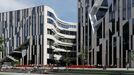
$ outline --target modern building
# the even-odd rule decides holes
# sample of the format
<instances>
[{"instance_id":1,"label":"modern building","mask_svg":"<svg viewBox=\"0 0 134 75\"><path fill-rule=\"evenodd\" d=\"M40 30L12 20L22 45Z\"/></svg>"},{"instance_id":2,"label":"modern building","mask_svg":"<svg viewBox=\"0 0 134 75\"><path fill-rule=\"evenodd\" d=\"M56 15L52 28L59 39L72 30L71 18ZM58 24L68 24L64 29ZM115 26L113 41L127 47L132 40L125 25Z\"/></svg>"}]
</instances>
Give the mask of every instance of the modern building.
<instances>
[{"instance_id":1,"label":"modern building","mask_svg":"<svg viewBox=\"0 0 134 75\"><path fill-rule=\"evenodd\" d=\"M121 68L126 67L127 64L130 64L130 67L133 67L134 65L133 59L134 43L134 0L78 0L78 24L77 43L77 64L104 65L102 66L112 67L116 67Z\"/></svg>"},{"instance_id":2,"label":"modern building","mask_svg":"<svg viewBox=\"0 0 134 75\"><path fill-rule=\"evenodd\" d=\"M53 9L47 6L43 5L41 6L40 6L18 10L13 11L5 12L0 13L0 26L2 26L2 37L4 37L5 41L4 45L5 51L3 51L3 59L0 61L8 61L7 59L13 60L15 61L19 60L20 62L20 64L40 64L44 65L49 64L53 64L57 62L55 61L61 61L59 62L63 63L66 61L62 61L67 57L70 57L70 59L75 59L71 61L71 64L75 64L76 52L76 31L77 25L76 23L66 22L59 19L56 15Z\"/></svg>"}]
</instances>

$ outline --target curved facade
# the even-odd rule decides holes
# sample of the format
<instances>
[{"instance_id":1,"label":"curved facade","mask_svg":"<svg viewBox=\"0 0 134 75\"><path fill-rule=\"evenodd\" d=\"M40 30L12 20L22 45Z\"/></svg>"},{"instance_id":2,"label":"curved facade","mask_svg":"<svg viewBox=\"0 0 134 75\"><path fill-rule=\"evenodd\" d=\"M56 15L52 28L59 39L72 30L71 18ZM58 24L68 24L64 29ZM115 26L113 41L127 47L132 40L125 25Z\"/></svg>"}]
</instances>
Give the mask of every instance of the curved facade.
<instances>
[{"instance_id":1,"label":"curved facade","mask_svg":"<svg viewBox=\"0 0 134 75\"><path fill-rule=\"evenodd\" d=\"M3 57L5 57L9 55L15 58L15 59L19 59L21 65L22 64L44 64L44 65L52 63L51 64L57 63L56 62L57 60L61 62L65 62L62 60L66 57L70 57L74 59L75 60L71 62L74 63L75 63L76 51L76 33L77 27L76 23L72 23L63 21L58 18L55 13L53 9L47 6L46 6L42 5L44 6L39 6L25 9L14 11L0 13L0 24L2 27L2 35L6 40L4 46L6 49L5 53L4 51L3 53Z\"/></svg>"},{"instance_id":2,"label":"curved facade","mask_svg":"<svg viewBox=\"0 0 134 75\"><path fill-rule=\"evenodd\" d=\"M72 64L75 64L76 50L76 29L77 31L76 23L66 22L59 19L56 15L54 11L54 10L47 6L45 6L45 9L48 10L44 13L47 13L47 24L46 22L47 26L47 49L51 52L48 55L52 54L53 56L51 57L54 57L56 60L65 59L65 57L67 57L73 58ZM53 62L52 58L49 57L48 56L49 61L47 61L51 63ZM49 50L53 50L52 52ZM54 51L54 56L53 54ZM67 53L67 56L66 55Z\"/></svg>"}]
</instances>

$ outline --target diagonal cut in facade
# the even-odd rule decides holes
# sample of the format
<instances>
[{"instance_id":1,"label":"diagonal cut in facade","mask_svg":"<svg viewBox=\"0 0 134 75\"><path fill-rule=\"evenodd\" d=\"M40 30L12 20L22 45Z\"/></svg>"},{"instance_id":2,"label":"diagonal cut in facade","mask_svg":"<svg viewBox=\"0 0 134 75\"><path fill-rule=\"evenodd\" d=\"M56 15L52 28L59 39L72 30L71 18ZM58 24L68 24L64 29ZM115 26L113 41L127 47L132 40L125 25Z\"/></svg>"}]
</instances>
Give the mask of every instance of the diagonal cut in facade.
<instances>
[{"instance_id":1,"label":"diagonal cut in facade","mask_svg":"<svg viewBox=\"0 0 134 75\"><path fill-rule=\"evenodd\" d=\"M76 61L77 59L77 65L82 65L80 64L89 65L98 65L110 67L116 67L121 68L126 67L127 64L129 64L129 67L134 67L133 54L134 46L133 42L134 44L134 14L133 16L134 10L134 0L78 0L78 24L77 43L77 56ZM80 54L83 54L81 57Z\"/></svg>"}]
</instances>

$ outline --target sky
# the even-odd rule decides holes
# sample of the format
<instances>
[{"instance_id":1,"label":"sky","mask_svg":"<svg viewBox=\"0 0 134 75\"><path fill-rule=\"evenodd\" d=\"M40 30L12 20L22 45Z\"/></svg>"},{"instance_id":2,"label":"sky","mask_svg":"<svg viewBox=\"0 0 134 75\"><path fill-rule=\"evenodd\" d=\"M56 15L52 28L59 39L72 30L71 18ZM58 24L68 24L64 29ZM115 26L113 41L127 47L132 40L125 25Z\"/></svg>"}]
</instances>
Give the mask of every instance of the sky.
<instances>
[{"instance_id":1,"label":"sky","mask_svg":"<svg viewBox=\"0 0 134 75\"><path fill-rule=\"evenodd\" d=\"M43 5L47 5L54 9L56 13L59 18L65 21L72 22L77 22L77 0L0 0L0 12L10 11L15 10L26 8L32 7L35 6Z\"/></svg>"}]
</instances>

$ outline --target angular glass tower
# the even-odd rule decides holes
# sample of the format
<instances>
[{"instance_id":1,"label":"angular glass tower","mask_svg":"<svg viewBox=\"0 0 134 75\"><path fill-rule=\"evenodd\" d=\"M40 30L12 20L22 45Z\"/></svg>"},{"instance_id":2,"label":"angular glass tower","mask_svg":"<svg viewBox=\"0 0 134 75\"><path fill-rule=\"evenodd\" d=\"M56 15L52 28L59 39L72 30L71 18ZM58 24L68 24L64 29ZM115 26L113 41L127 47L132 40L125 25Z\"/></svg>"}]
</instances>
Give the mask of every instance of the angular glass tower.
<instances>
[{"instance_id":1,"label":"angular glass tower","mask_svg":"<svg viewBox=\"0 0 134 75\"><path fill-rule=\"evenodd\" d=\"M134 10L134 0L78 0L78 24L77 43L77 64L103 65L109 67L117 67L119 68L126 67L127 64L130 64L130 67L133 67L134 65L132 58L133 59L134 43L134 14L133 16Z\"/></svg>"}]
</instances>

